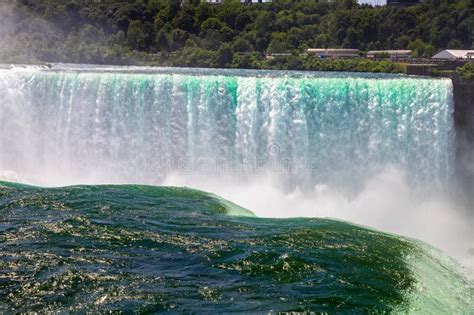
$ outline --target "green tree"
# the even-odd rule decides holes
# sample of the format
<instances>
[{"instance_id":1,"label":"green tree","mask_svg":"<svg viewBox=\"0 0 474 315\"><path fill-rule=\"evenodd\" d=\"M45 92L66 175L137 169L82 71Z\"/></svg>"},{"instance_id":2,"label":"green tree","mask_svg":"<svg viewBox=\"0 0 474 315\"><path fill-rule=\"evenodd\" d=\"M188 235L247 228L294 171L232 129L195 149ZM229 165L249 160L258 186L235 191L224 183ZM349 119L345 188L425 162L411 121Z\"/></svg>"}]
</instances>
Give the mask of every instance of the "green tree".
<instances>
[{"instance_id":1,"label":"green tree","mask_svg":"<svg viewBox=\"0 0 474 315\"><path fill-rule=\"evenodd\" d=\"M149 48L151 40L150 36L152 33L152 27L150 23L144 23L138 20L130 21L126 36L127 44L131 49L140 50L145 50Z\"/></svg>"}]
</instances>

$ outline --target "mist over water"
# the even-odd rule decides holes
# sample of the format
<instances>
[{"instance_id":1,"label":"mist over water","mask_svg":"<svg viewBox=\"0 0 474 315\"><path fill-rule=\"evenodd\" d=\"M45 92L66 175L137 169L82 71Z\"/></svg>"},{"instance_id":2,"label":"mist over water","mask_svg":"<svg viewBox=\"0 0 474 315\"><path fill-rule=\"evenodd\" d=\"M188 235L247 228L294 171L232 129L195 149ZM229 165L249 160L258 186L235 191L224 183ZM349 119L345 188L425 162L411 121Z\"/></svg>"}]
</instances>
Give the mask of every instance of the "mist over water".
<instances>
[{"instance_id":1,"label":"mist over water","mask_svg":"<svg viewBox=\"0 0 474 315\"><path fill-rule=\"evenodd\" d=\"M468 251L473 247L472 222L469 218L465 204L454 199L451 193L438 191L430 187L412 187L403 171L394 167L388 167L364 183L361 190L353 194L348 194L336 188L323 185L315 185L312 191L303 191L297 188L293 190L284 190L277 179L263 176L244 182L236 182L231 178L222 178L218 180L194 176L177 175L168 177L165 181L164 185L193 187L212 192L252 210L257 216L286 218L293 217L331 217L375 228L385 232L394 233L423 240L447 252L472 271L474 270L474 262Z\"/></svg>"},{"instance_id":2,"label":"mist over water","mask_svg":"<svg viewBox=\"0 0 474 315\"><path fill-rule=\"evenodd\" d=\"M473 248L469 222L465 216L465 206L453 201L450 189L453 182L454 144L452 86L449 80L380 75L373 75L232 71L210 71L177 69L153 71L146 68L97 68L75 69L63 67L50 71L28 68L0 69L0 178L46 186L78 184L131 183L188 186L212 192L248 208L263 217L333 217L424 240L445 250L466 265L472 264L467 255L468 248Z\"/></svg>"}]
</instances>

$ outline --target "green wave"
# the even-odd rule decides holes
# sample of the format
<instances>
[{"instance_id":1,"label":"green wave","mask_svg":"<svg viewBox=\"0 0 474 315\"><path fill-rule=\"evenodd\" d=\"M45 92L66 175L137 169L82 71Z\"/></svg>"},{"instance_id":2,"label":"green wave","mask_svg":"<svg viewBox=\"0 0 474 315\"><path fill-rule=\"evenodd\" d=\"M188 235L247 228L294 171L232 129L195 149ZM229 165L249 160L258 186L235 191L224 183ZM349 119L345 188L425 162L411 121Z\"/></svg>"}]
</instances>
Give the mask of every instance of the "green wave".
<instances>
[{"instance_id":1,"label":"green wave","mask_svg":"<svg viewBox=\"0 0 474 315\"><path fill-rule=\"evenodd\" d=\"M54 188L44 188L4 182L0 182L0 311L106 312L110 311L141 312L196 312L200 313L233 312L309 311L332 313L445 313L468 314L472 309L473 284L463 273L458 264L442 253L421 242L330 219L266 219L254 217L252 213L217 196L193 189L134 185L77 186Z\"/></svg>"},{"instance_id":2,"label":"green wave","mask_svg":"<svg viewBox=\"0 0 474 315\"><path fill-rule=\"evenodd\" d=\"M114 200L112 208L116 207L122 209L142 208L153 209L153 205L158 206L160 210L175 210L179 205L179 210L184 211L198 211L211 214L221 214L245 216L255 216L252 212L246 209L216 195L195 189L179 187L172 187L141 185L81 185L56 188L43 188L17 183L13 183L0 181L0 187L13 189L19 191L24 195L21 199L22 204L31 204L35 206L47 206L49 201L63 206L60 210L73 209L94 209L103 205L98 200L104 200L103 204L109 204L108 202ZM0 195L6 194L10 194L12 190L3 190ZM39 194L42 195L38 200ZM44 198L45 194L49 197ZM136 195L138 198L131 197Z\"/></svg>"}]
</instances>

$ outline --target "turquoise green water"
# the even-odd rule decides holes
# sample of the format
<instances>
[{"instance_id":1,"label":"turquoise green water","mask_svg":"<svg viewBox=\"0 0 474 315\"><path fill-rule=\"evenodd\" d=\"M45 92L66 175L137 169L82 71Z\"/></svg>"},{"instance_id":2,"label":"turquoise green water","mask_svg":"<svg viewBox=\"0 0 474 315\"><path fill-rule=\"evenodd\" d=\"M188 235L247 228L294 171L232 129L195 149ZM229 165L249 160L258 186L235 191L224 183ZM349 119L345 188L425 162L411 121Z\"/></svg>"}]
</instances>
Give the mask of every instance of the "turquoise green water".
<instances>
[{"instance_id":1,"label":"turquoise green water","mask_svg":"<svg viewBox=\"0 0 474 315\"><path fill-rule=\"evenodd\" d=\"M468 314L472 308L472 285L459 270L459 266L441 253L422 243L338 221L323 219L261 219L253 216L251 212L204 192L183 188L140 186L78 186L48 189L0 182L0 311L82 311L195 312L204 313L231 312L309 311L334 313L401 312Z\"/></svg>"},{"instance_id":2,"label":"turquoise green water","mask_svg":"<svg viewBox=\"0 0 474 315\"><path fill-rule=\"evenodd\" d=\"M373 75L324 73L264 72L237 70L230 71L195 69L113 68L109 69L89 67L74 69L62 66L56 70L20 69L0 69L0 170L13 171L22 181L45 185L59 185L83 183L125 183L160 184L169 173L194 174L212 177L227 175L244 178L270 174L288 185L311 189L315 185L327 185L347 190L354 190L389 165L404 170L412 181L442 186L451 178L453 152L452 87L451 80L390 75Z\"/></svg>"},{"instance_id":3,"label":"turquoise green water","mask_svg":"<svg viewBox=\"0 0 474 315\"><path fill-rule=\"evenodd\" d=\"M275 203L285 202L292 191L308 205L316 193L332 192L324 202L347 208L333 214L349 213L352 200L362 209L367 195L383 199L388 187L377 181L388 168L403 177L402 189L396 185L390 201L405 197L400 191L442 192L450 187L453 172L454 142L452 90L451 80L404 76L270 71L132 68L55 65L50 70L32 67L0 67L0 180L31 183L39 187L0 182L0 312L56 312L115 311L147 313L161 312L188 313L308 311L335 313L378 313L469 314L472 309L472 285L457 263L425 243L330 219L267 219L255 217L252 212L212 194L186 188L134 185L141 184L160 185L173 179L186 177L194 188L216 182L213 192L259 186L251 193L254 200L270 198L265 189L277 191ZM401 209L399 214L388 213L400 223L418 216L403 217L413 208ZM369 212L358 222L369 222L394 205L377 213ZM298 214L298 199L282 215ZM231 190L232 201L242 198L241 192ZM83 184L89 185L58 188L39 188ZM374 194L357 194L375 188ZM233 183L225 186L224 179Z\"/></svg>"}]
</instances>

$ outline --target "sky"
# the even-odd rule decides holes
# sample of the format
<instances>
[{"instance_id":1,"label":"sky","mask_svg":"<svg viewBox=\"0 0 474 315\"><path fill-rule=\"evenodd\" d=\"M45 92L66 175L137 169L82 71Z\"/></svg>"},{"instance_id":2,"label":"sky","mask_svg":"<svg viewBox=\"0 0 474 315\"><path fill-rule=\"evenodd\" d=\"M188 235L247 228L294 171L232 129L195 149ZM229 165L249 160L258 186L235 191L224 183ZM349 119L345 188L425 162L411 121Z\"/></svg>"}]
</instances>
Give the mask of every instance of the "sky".
<instances>
[{"instance_id":1,"label":"sky","mask_svg":"<svg viewBox=\"0 0 474 315\"><path fill-rule=\"evenodd\" d=\"M386 0L358 0L359 3L366 3L374 5L384 5L386 4Z\"/></svg>"}]
</instances>

